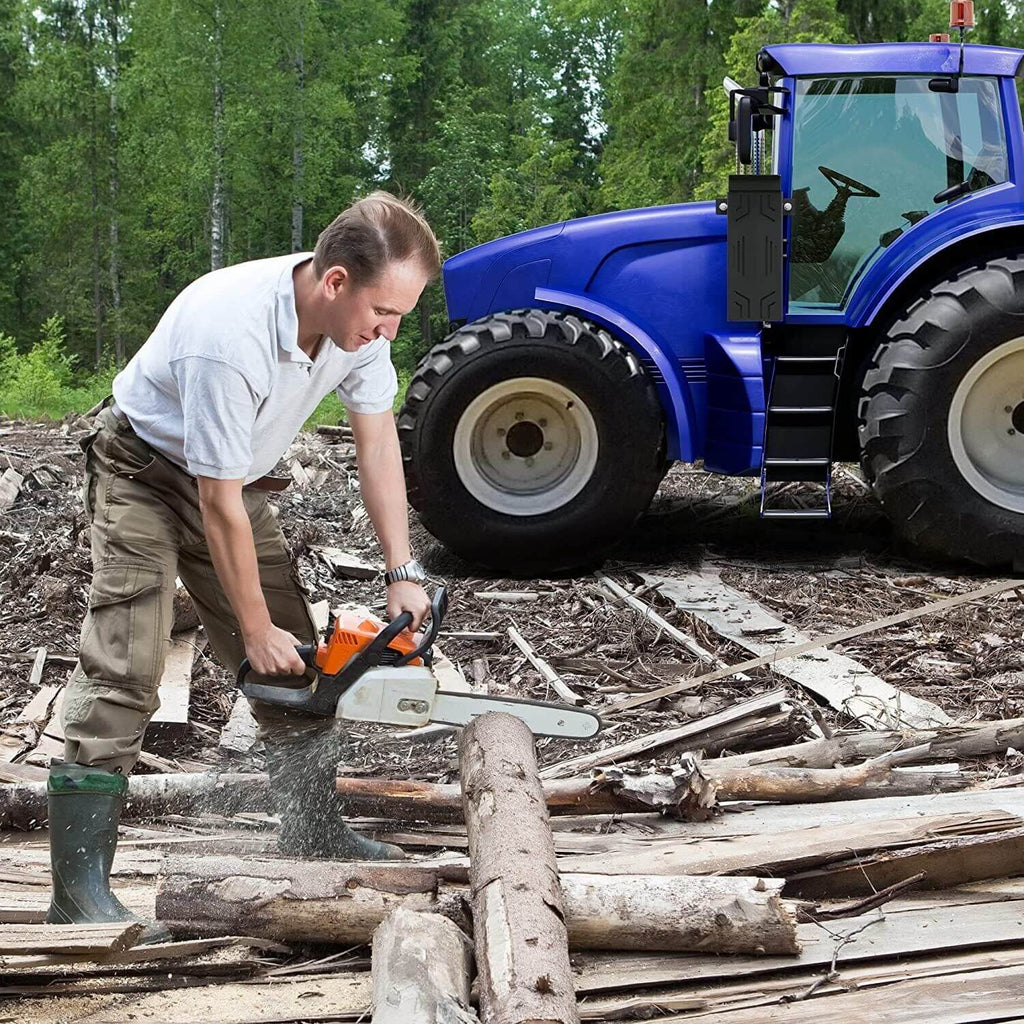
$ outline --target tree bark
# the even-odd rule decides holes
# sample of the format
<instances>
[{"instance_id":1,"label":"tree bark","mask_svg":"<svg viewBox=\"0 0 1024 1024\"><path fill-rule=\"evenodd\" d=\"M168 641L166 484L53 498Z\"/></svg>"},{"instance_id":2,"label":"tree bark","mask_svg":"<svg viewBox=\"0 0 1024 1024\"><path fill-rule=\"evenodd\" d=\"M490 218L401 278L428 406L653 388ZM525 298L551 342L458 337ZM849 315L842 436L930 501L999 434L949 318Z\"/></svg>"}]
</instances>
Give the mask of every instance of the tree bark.
<instances>
[{"instance_id":1,"label":"tree bark","mask_svg":"<svg viewBox=\"0 0 1024 1024\"><path fill-rule=\"evenodd\" d=\"M962 791L980 781L975 774L940 772L896 772L891 766L902 761L897 752L851 768L813 769L778 767L721 769L715 760L681 766L671 773L628 774L612 767L596 773L593 777L544 781L543 790L549 814L613 814L656 810L683 820L702 820L717 800L756 800L786 803L803 803ZM337 779L337 789L351 815L452 823L463 821L460 787L419 781L345 777Z\"/></svg>"},{"instance_id":2,"label":"tree bark","mask_svg":"<svg viewBox=\"0 0 1024 1024\"><path fill-rule=\"evenodd\" d=\"M126 820L149 818L167 814L192 814L205 812L229 815L237 813L266 811L271 804L266 774L222 774L211 772L157 774L131 777L122 817ZM41 826L47 819L46 781L0 785L0 829L28 829Z\"/></svg>"},{"instance_id":3,"label":"tree bark","mask_svg":"<svg viewBox=\"0 0 1024 1024\"><path fill-rule=\"evenodd\" d=\"M522 721L508 714L490 713L473 720L461 733L459 751L460 774L470 853L471 900L478 968L481 1016L485 1024L523 1024L535 1021L575 1024L579 1022L568 952L568 940L553 843L542 789L537 770L533 735Z\"/></svg>"},{"instance_id":4,"label":"tree bark","mask_svg":"<svg viewBox=\"0 0 1024 1024\"><path fill-rule=\"evenodd\" d=\"M120 52L120 11L119 0L112 0L108 27L111 43L110 88L110 173L109 190L111 207L109 234L110 238L109 271L111 290L112 324L115 360L120 367L125 361L126 356L121 319L121 293L119 219L120 193L119 164L119 100Z\"/></svg>"},{"instance_id":5,"label":"tree bark","mask_svg":"<svg viewBox=\"0 0 1024 1024\"><path fill-rule=\"evenodd\" d=\"M797 768L830 768L836 765L879 756L905 748L923 748L914 763L951 760L1005 752L1009 747L1024 748L1024 718L945 726L927 730L863 731L838 733L834 737L720 758L714 762L719 768L728 769L770 765Z\"/></svg>"},{"instance_id":6,"label":"tree bark","mask_svg":"<svg viewBox=\"0 0 1024 1024\"><path fill-rule=\"evenodd\" d=\"M298 40L294 61L296 96L296 108L294 112L293 133L293 200L291 230L291 247L293 252L303 251L304 191L304 138L305 116L305 56L304 41L305 19L305 0L300 0L299 9Z\"/></svg>"},{"instance_id":7,"label":"tree bark","mask_svg":"<svg viewBox=\"0 0 1024 1024\"><path fill-rule=\"evenodd\" d=\"M211 270L221 269L224 265L224 245L226 226L226 202L224 176L225 148L224 135L223 39L223 30L220 3L215 3L213 13L214 64L213 71L213 175L211 199Z\"/></svg>"},{"instance_id":8,"label":"tree bark","mask_svg":"<svg viewBox=\"0 0 1024 1024\"><path fill-rule=\"evenodd\" d=\"M478 1024L478 1016L470 1009L470 984L473 962L471 942L456 924L441 915L411 911L400 908L392 912L375 930L372 944L373 1024Z\"/></svg>"},{"instance_id":9,"label":"tree bark","mask_svg":"<svg viewBox=\"0 0 1024 1024\"><path fill-rule=\"evenodd\" d=\"M157 892L158 917L202 934L244 934L297 942L367 943L386 916L396 909L442 915L465 928L470 889L445 877L466 872L439 862L404 865L317 863L271 859L195 855L166 857ZM785 954L796 951L795 919L790 904L778 897L784 881L749 877L638 876L580 873L561 877L569 945L575 949L622 949L682 952L732 952Z\"/></svg>"}]
</instances>

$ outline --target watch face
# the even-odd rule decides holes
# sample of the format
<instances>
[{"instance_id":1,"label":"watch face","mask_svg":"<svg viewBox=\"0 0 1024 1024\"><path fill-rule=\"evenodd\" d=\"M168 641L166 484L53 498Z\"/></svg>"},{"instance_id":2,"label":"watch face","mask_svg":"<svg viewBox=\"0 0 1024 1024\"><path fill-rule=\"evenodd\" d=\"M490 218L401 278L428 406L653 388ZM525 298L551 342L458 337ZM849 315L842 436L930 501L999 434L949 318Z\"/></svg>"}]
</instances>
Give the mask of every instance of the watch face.
<instances>
[{"instance_id":1,"label":"watch face","mask_svg":"<svg viewBox=\"0 0 1024 1024\"><path fill-rule=\"evenodd\" d=\"M425 581L427 577L425 571L418 561L412 560L407 566L407 570L409 575L409 579L415 582L421 582Z\"/></svg>"}]
</instances>

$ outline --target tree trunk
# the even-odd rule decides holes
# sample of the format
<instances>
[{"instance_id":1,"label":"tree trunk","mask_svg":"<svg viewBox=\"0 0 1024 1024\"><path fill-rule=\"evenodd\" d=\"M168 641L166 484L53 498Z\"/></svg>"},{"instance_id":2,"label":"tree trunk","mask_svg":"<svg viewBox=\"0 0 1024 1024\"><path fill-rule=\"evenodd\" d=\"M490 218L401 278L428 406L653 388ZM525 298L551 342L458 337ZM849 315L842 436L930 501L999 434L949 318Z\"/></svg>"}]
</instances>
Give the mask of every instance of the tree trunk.
<instances>
[{"instance_id":1,"label":"tree trunk","mask_svg":"<svg viewBox=\"0 0 1024 1024\"><path fill-rule=\"evenodd\" d=\"M119 0L112 0L110 9L109 30L111 42L110 95L110 175L109 190L111 207L110 214L110 238L109 271L111 290L112 322L115 361L120 366L125 362L126 356L121 319L122 298L121 293L119 229L120 184L119 177L119 98L118 94L120 66L120 15Z\"/></svg>"},{"instance_id":2,"label":"tree trunk","mask_svg":"<svg viewBox=\"0 0 1024 1024\"><path fill-rule=\"evenodd\" d=\"M98 89L95 48L95 14L90 7L87 20L87 35L90 58L90 135L89 160L91 196L92 248L91 261L94 326L94 363L97 368L103 363L103 315L101 281L100 228L99 179L98 163L99 157L98 136L99 132L97 95Z\"/></svg>"},{"instance_id":3,"label":"tree trunk","mask_svg":"<svg viewBox=\"0 0 1024 1024\"><path fill-rule=\"evenodd\" d=\"M224 174L225 153L224 130L223 46L223 30L220 4L216 3L213 10L214 60L213 77L213 176L211 200L211 271L224 267L224 250L226 219L226 204Z\"/></svg>"},{"instance_id":4,"label":"tree trunk","mask_svg":"<svg viewBox=\"0 0 1024 1024\"><path fill-rule=\"evenodd\" d=\"M291 247L293 252L303 251L303 228L304 208L303 203L304 181L304 136L305 114L305 58L304 50L305 0L300 0L299 9L298 43L294 63L296 79L296 108L294 112L293 141L293 194Z\"/></svg>"},{"instance_id":5,"label":"tree trunk","mask_svg":"<svg viewBox=\"0 0 1024 1024\"><path fill-rule=\"evenodd\" d=\"M157 916L203 934L249 934L283 941L364 944L393 910L440 913L462 927L469 924L465 913L470 891L464 884L444 880L450 875L465 874L465 868L438 861L413 864L317 863L261 858L192 855L166 857L157 892ZM781 880L740 877L645 876L583 873L562 876L561 883L570 948L626 948L640 951L790 953L796 950L795 924L789 903L780 899Z\"/></svg>"},{"instance_id":6,"label":"tree trunk","mask_svg":"<svg viewBox=\"0 0 1024 1024\"><path fill-rule=\"evenodd\" d=\"M478 1024L478 1018L470 1007L470 982L473 964L472 945L461 929L450 920L440 915L399 909L391 913L374 932L372 950L373 1011L371 1024Z\"/></svg>"},{"instance_id":7,"label":"tree trunk","mask_svg":"<svg viewBox=\"0 0 1024 1024\"><path fill-rule=\"evenodd\" d=\"M834 737L720 758L713 763L721 769L728 769L770 765L797 768L826 768L867 758L873 758L904 748L923 748L914 763L951 760L1004 752L1010 747L1024 749L1024 718L938 727L930 730L864 731L838 733Z\"/></svg>"},{"instance_id":8,"label":"tree trunk","mask_svg":"<svg viewBox=\"0 0 1024 1024\"><path fill-rule=\"evenodd\" d=\"M460 774L470 852L471 899L479 981L481 1016L485 1024L523 1024L536 1021L579 1024L568 951L568 941L554 850L543 793L537 771L533 735L524 723L511 715L490 713L473 720L461 733L459 751Z\"/></svg>"}]
</instances>

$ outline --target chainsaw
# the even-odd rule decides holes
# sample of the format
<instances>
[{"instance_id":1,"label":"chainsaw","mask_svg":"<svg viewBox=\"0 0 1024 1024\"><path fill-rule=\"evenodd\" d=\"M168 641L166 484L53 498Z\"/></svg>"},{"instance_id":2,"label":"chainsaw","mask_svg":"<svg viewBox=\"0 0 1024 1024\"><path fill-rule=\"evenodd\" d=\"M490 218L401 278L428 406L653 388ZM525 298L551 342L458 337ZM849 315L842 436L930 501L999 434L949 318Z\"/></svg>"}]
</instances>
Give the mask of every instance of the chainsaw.
<instances>
[{"instance_id":1,"label":"chainsaw","mask_svg":"<svg viewBox=\"0 0 1024 1024\"><path fill-rule=\"evenodd\" d=\"M270 704L327 717L412 727L433 723L463 726L487 712L504 712L523 720L535 735L580 739L591 738L602 728L597 714L565 705L523 699L441 690L432 669L432 648L448 606L447 589L440 586L432 597L429 626L420 639L409 632L413 616L405 611L387 624L367 613L344 611L328 624L321 644L299 646L295 649L314 677L306 687L299 688L249 681L251 666L246 658L238 670L238 685L247 697Z\"/></svg>"}]
</instances>

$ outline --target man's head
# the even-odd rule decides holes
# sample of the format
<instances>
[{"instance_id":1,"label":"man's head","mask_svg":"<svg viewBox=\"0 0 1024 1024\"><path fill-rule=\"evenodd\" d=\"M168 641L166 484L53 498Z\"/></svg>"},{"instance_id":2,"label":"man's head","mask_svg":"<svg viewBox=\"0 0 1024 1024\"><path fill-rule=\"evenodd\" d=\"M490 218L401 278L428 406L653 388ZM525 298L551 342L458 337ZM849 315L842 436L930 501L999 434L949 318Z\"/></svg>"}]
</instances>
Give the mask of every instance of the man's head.
<instances>
[{"instance_id":1,"label":"man's head","mask_svg":"<svg viewBox=\"0 0 1024 1024\"><path fill-rule=\"evenodd\" d=\"M426 284L439 273L441 260L438 241L416 205L377 190L343 211L319 236L312 264L325 331L340 348L353 352L382 334L394 340L402 316L413 310Z\"/></svg>"}]
</instances>

